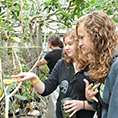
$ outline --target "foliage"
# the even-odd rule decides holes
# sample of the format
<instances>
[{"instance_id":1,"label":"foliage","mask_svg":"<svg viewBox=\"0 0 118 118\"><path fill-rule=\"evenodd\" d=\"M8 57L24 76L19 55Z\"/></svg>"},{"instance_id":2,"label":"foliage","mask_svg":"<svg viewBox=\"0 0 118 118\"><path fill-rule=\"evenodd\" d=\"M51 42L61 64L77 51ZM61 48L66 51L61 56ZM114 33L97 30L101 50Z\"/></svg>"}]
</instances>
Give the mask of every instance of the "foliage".
<instances>
[{"instance_id":1,"label":"foliage","mask_svg":"<svg viewBox=\"0 0 118 118\"><path fill-rule=\"evenodd\" d=\"M114 21L114 22L118 23L118 12L117 14L118 8L118 0L89 0L89 2L87 2L86 6L81 12L81 13L86 14L90 13L92 11L98 10L103 11L109 15L110 17L111 15L111 17Z\"/></svg>"},{"instance_id":2,"label":"foliage","mask_svg":"<svg viewBox=\"0 0 118 118\"><path fill-rule=\"evenodd\" d=\"M47 65L44 65L40 66L40 73L41 71L40 77L41 81L44 81L49 75L49 69Z\"/></svg>"},{"instance_id":3,"label":"foliage","mask_svg":"<svg viewBox=\"0 0 118 118\"><path fill-rule=\"evenodd\" d=\"M25 83L24 81L19 89L19 91L16 91L18 92L14 94L10 99L9 104L10 102L9 107L9 117L14 115L12 114L17 112L15 111L18 109L19 109L19 113L22 114L26 114L30 111L35 110L39 110L41 116L41 113L42 115L44 111L47 115L47 109L46 104L47 106L48 101L47 97L40 97L42 96L38 94L31 84L27 81L25 81ZM0 113L1 115L0 116L4 116L5 110L5 100L4 97L2 101L4 102L0 102L0 110L1 108ZM18 84L19 83L14 83L14 82L12 83L8 86L7 93L8 94L12 92ZM3 90L2 86L0 90L2 90L3 92ZM0 84L1 86L1 82Z\"/></svg>"}]
</instances>

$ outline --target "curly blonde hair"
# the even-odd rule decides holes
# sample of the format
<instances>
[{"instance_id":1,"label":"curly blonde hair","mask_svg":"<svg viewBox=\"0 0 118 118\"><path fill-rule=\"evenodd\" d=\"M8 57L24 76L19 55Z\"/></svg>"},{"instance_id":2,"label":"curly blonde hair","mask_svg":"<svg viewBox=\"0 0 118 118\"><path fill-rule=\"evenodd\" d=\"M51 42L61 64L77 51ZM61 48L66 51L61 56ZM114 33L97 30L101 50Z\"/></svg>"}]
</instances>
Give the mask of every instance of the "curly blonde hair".
<instances>
[{"instance_id":1,"label":"curly blonde hair","mask_svg":"<svg viewBox=\"0 0 118 118\"><path fill-rule=\"evenodd\" d=\"M83 24L85 29L91 38L91 41L93 46L92 50L92 54L90 62L90 67L89 76L93 81L97 80L99 82L104 83L110 70L112 62L113 62L113 57L112 53L117 46L118 42L118 39L116 29L115 23L112 21L106 13L99 11L94 11L77 21L76 28L76 34L78 34L78 27L82 24Z\"/></svg>"},{"instance_id":2,"label":"curly blonde hair","mask_svg":"<svg viewBox=\"0 0 118 118\"><path fill-rule=\"evenodd\" d=\"M65 38L68 37L74 41L75 41L75 42L77 46L77 50L76 54L77 52L76 58L77 62L76 67L77 70L80 70L87 66L88 62L88 61L87 57L83 55L81 50L79 46L77 41L78 39L78 37L77 37L75 28L71 28L73 29L68 30L65 34L63 38L63 42L65 43ZM73 59L68 56L64 48L63 50L63 57L69 65L70 64L73 62Z\"/></svg>"}]
</instances>

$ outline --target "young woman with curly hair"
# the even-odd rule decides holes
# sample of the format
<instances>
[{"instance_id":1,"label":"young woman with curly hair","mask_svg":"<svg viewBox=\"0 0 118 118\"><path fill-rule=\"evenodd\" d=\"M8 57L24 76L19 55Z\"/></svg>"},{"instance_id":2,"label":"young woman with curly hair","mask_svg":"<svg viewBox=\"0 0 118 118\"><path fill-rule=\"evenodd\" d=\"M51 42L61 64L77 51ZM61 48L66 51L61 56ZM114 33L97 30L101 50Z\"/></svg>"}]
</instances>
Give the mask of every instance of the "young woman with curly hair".
<instances>
[{"instance_id":1,"label":"young woman with curly hair","mask_svg":"<svg viewBox=\"0 0 118 118\"><path fill-rule=\"evenodd\" d=\"M75 113L76 114L76 118L93 118L93 116L95 111L90 105L89 106L85 97L85 84L83 80L85 78L90 82L91 82L87 73L88 73L88 60L82 55L78 45L77 45L76 41L77 39L75 29L76 28L72 29L68 31L67 32L64 36L63 40L64 44L63 53L63 59L60 59L56 64L54 68L48 78L48 79L45 80L44 83L39 80L37 75L36 75L33 73L22 73L17 75L11 76L11 78L16 77L18 77L18 81L21 82L26 80L30 80L33 85L37 91L37 92L43 96L46 96L53 92L57 87L59 84L60 91L56 106L57 106L56 111L56 117L59 118L63 118L62 112L61 109L61 101L63 98L70 97L73 99L69 101L64 104L65 107L64 108L66 113L71 112L70 116L68 117L72 117ZM83 94L84 92L83 96L80 96L80 95L76 90L72 84L70 82L70 77L67 70L66 63L67 63L69 68L74 67L74 74L77 81L81 87Z\"/></svg>"},{"instance_id":2,"label":"young woman with curly hair","mask_svg":"<svg viewBox=\"0 0 118 118\"><path fill-rule=\"evenodd\" d=\"M118 116L118 112L115 111L115 109L118 109L118 93L117 95L118 87L118 57L117 59L118 53L117 49L118 45L118 38L115 24L106 13L99 11L95 11L79 19L76 25L76 32L78 39L79 45L82 50L83 54L88 55L89 55L90 58L89 63L90 70L89 71L89 76L92 81L96 81L99 83L95 85L91 84L88 83L87 80L84 80L86 84L86 97L91 105L95 108L98 108L97 104L101 103L101 118L115 118ZM98 99L96 95L99 91L100 91L99 103L98 100ZM102 102L105 102L103 103L107 104L107 110L106 108L103 104ZM96 88L99 88L97 91Z\"/></svg>"}]
</instances>

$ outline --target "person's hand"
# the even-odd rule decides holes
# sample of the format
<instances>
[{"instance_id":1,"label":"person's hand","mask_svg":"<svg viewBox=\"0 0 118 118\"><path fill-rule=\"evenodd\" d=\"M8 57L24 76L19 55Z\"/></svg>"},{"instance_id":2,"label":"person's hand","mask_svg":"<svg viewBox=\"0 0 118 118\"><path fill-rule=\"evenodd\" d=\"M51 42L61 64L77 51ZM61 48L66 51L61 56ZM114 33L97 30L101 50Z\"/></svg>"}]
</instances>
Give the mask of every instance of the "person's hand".
<instances>
[{"instance_id":1,"label":"person's hand","mask_svg":"<svg viewBox=\"0 0 118 118\"><path fill-rule=\"evenodd\" d=\"M99 83L94 86L92 82L89 86L89 81L85 79L84 78L85 85L86 83L85 95L88 101L93 102L95 101L98 102L98 99L94 96L100 91L96 90L96 91L94 90L100 86L100 83Z\"/></svg>"},{"instance_id":2,"label":"person's hand","mask_svg":"<svg viewBox=\"0 0 118 118\"><path fill-rule=\"evenodd\" d=\"M17 75L13 75L9 77L12 78L18 78L18 82L22 82L28 80L32 80L30 81L35 82L38 78L38 76L36 74L27 72L24 72Z\"/></svg>"},{"instance_id":3,"label":"person's hand","mask_svg":"<svg viewBox=\"0 0 118 118\"><path fill-rule=\"evenodd\" d=\"M34 68L37 69L39 69L39 61Z\"/></svg>"},{"instance_id":4,"label":"person's hand","mask_svg":"<svg viewBox=\"0 0 118 118\"><path fill-rule=\"evenodd\" d=\"M64 112L67 113L71 112L70 116L68 117L71 117L78 111L82 109L83 109L83 101L77 100L70 100L65 103L63 108L67 111Z\"/></svg>"},{"instance_id":5,"label":"person's hand","mask_svg":"<svg viewBox=\"0 0 118 118\"><path fill-rule=\"evenodd\" d=\"M39 69L39 65L38 67L36 64L35 69Z\"/></svg>"}]
</instances>

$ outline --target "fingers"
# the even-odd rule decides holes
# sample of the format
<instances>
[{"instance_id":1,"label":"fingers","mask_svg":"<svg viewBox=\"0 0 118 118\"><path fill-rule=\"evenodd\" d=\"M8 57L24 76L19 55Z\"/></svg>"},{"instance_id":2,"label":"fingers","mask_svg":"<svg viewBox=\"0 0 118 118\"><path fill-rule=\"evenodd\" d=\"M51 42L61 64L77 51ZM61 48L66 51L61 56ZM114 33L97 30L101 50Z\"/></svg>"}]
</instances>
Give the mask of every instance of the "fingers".
<instances>
[{"instance_id":1,"label":"fingers","mask_svg":"<svg viewBox=\"0 0 118 118\"><path fill-rule=\"evenodd\" d=\"M18 78L18 82L22 82L23 81L28 80L27 77L28 73L24 72L17 75L13 75L9 77L12 78Z\"/></svg>"},{"instance_id":2,"label":"fingers","mask_svg":"<svg viewBox=\"0 0 118 118\"><path fill-rule=\"evenodd\" d=\"M35 69L39 69L39 66L35 66Z\"/></svg>"},{"instance_id":3,"label":"fingers","mask_svg":"<svg viewBox=\"0 0 118 118\"><path fill-rule=\"evenodd\" d=\"M66 101L64 104L64 108L63 106L64 109L68 109L67 111L68 113L68 110L73 107L73 100L68 100L70 101ZM70 111L69 110L69 112L70 112Z\"/></svg>"},{"instance_id":4,"label":"fingers","mask_svg":"<svg viewBox=\"0 0 118 118\"><path fill-rule=\"evenodd\" d=\"M76 100L70 100L66 102L67 103L63 105L67 105L63 108L65 109L65 113L71 113L69 117L71 117L77 112L77 108L74 104L74 101Z\"/></svg>"},{"instance_id":5,"label":"fingers","mask_svg":"<svg viewBox=\"0 0 118 118\"><path fill-rule=\"evenodd\" d=\"M93 100L97 102L98 102L98 100L94 95Z\"/></svg>"},{"instance_id":6,"label":"fingers","mask_svg":"<svg viewBox=\"0 0 118 118\"><path fill-rule=\"evenodd\" d=\"M100 86L100 83L96 84L93 88L93 90L94 90Z\"/></svg>"},{"instance_id":7,"label":"fingers","mask_svg":"<svg viewBox=\"0 0 118 118\"><path fill-rule=\"evenodd\" d=\"M64 104L64 106L69 105L73 103L73 100L68 100L70 101L66 101Z\"/></svg>"},{"instance_id":8,"label":"fingers","mask_svg":"<svg viewBox=\"0 0 118 118\"><path fill-rule=\"evenodd\" d=\"M10 78L14 78L19 77L17 75L14 75L10 76Z\"/></svg>"},{"instance_id":9,"label":"fingers","mask_svg":"<svg viewBox=\"0 0 118 118\"><path fill-rule=\"evenodd\" d=\"M70 115L69 117L71 118L76 112L77 111L73 111Z\"/></svg>"},{"instance_id":10,"label":"fingers","mask_svg":"<svg viewBox=\"0 0 118 118\"><path fill-rule=\"evenodd\" d=\"M92 82L89 86L89 81L86 79L82 80L85 82L86 86L86 87L89 91L91 88L94 90L100 86L100 83L99 83L94 86L93 87L93 83Z\"/></svg>"},{"instance_id":11,"label":"fingers","mask_svg":"<svg viewBox=\"0 0 118 118\"><path fill-rule=\"evenodd\" d=\"M22 82L25 81L30 79L26 76L24 77L19 77L18 80L20 82Z\"/></svg>"},{"instance_id":12,"label":"fingers","mask_svg":"<svg viewBox=\"0 0 118 118\"><path fill-rule=\"evenodd\" d=\"M89 81L86 79L82 80L85 82L86 86L86 89L89 85Z\"/></svg>"},{"instance_id":13,"label":"fingers","mask_svg":"<svg viewBox=\"0 0 118 118\"><path fill-rule=\"evenodd\" d=\"M93 83L90 84L90 85L86 87L86 90L90 90L93 89Z\"/></svg>"},{"instance_id":14,"label":"fingers","mask_svg":"<svg viewBox=\"0 0 118 118\"><path fill-rule=\"evenodd\" d=\"M65 113L67 113L71 112L75 110L75 108L70 105L68 105L64 107L65 111Z\"/></svg>"},{"instance_id":15,"label":"fingers","mask_svg":"<svg viewBox=\"0 0 118 118\"><path fill-rule=\"evenodd\" d=\"M27 75L25 74L27 73L21 73L17 75L13 75L9 77L11 78L15 78L18 77L22 78Z\"/></svg>"},{"instance_id":16,"label":"fingers","mask_svg":"<svg viewBox=\"0 0 118 118\"><path fill-rule=\"evenodd\" d=\"M100 83L99 83L95 85L92 83L91 82L90 86L88 80L84 79L85 85L86 83L86 88L85 95L88 100L92 102L96 101L97 103L98 101L98 99L94 96L100 91L94 89L97 89L100 85Z\"/></svg>"}]
</instances>

